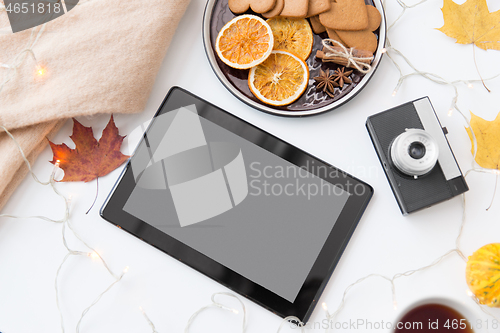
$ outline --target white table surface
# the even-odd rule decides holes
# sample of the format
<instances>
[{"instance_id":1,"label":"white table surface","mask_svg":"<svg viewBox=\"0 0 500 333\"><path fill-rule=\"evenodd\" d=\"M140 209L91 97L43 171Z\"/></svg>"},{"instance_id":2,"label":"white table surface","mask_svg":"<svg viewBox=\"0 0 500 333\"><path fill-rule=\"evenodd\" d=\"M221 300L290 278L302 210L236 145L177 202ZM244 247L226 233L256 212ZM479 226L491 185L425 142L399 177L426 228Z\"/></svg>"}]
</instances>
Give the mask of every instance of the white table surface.
<instances>
[{"instance_id":1,"label":"white table surface","mask_svg":"<svg viewBox=\"0 0 500 333\"><path fill-rule=\"evenodd\" d=\"M115 119L121 134L128 134L137 126L152 117L171 86L180 86L371 184L375 193L319 302L326 302L330 309L337 308L346 286L371 272L389 276L426 265L454 247L462 215L462 198L458 197L407 217L401 215L364 125L369 115L423 96L429 96L443 124L449 131L448 138L463 172L470 168L472 159L469 139L464 129L464 122L457 112L447 116L453 94L453 88L432 83L420 77L412 77L405 82L395 97L391 96L398 79L398 72L387 56L383 58L379 68L366 88L350 102L338 109L322 115L300 119L272 116L253 109L240 102L221 85L209 65L202 43L201 26L205 0L192 0L180 25L158 75L157 80L144 112L137 115L116 115ZM138 309L141 305L155 324L158 332L182 332L191 314L210 302L210 295L226 288L100 218L99 209L120 173L121 167L100 180L99 196L93 211L84 215L94 199L96 183L63 183L56 185L64 194L73 194L71 220L78 233L101 253L117 274L129 265L129 273L86 315L80 332L152 332ZM0 224L0 333L59 332L60 323L55 301L54 280L57 269L66 252L61 240L61 225L31 219L17 220L1 219ZM337 319L340 323L360 319L374 322L393 321L408 304L428 297L439 297L456 300L480 318L487 319L466 293L465 263L454 253L439 265L396 282L398 306L393 308L389 283L380 279L369 280L351 290L344 310ZM459 45L436 29L442 26L441 1L430 0L425 4L409 11L389 34L394 46L406 54L419 69L439 74L449 80L477 78L471 45ZM99 262L86 257L72 257L63 269L60 278L61 301L67 332L73 332L82 311L113 281ZM495 175L472 173L468 178L470 190L467 194L467 220L461 246L467 256L485 244L500 241L500 195L496 198L492 209L485 211L493 195ZM2 212L23 215L45 215L58 218L63 214L63 205L48 187L42 187L27 176ZM472 89L460 84L459 106L466 112L470 110L491 121L500 110L500 78L487 83L492 92L488 94L479 82ZM192 327L192 332L239 332L241 317L219 310L212 310L201 315ZM248 314L248 332L276 332L281 321L278 316L245 299ZM500 73L499 52L476 49L478 66L484 78ZM34 172L46 180L52 171L51 150L47 147L34 165ZM109 116L97 116L79 119L84 125L93 127L99 138ZM53 140L57 143L64 142L74 147L69 137L73 126L70 120ZM386 12L389 24L398 16L400 8L396 1L390 0ZM325 317L321 307L317 307L310 320L318 326ZM491 12L500 9L499 1L488 0ZM74 238L68 237L72 247L84 250ZM128 152L135 143L124 145L122 151ZM410 69L396 56L406 74ZM358 326L357 332L372 331ZM323 332L319 328L307 332Z\"/></svg>"}]
</instances>

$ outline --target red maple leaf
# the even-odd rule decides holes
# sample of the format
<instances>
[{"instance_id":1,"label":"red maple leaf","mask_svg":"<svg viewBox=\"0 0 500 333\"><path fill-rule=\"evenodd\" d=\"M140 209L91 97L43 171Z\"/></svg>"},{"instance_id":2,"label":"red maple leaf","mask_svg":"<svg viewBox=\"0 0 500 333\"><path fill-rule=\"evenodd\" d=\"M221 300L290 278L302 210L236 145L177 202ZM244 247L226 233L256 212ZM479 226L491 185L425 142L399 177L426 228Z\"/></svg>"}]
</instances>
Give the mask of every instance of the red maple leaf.
<instances>
[{"instance_id":1,"label":"red maple leaf","mask_svg":"<svg viewBox=\"0 0 500 333\"><path fill-rule=\"evenodd\" d=\"M130 157L125 155L120 152L121 145L125 136L120 136L117 128L114 122L112 115L98 142L94 137L92 127L85 127L74 118L73 134L70 137L75 144L75 149L71 149L64 143L59 145L49 141L53 154L53 160L49 162L53 164L59 162L59 167L64 170L64 176L61 182L80 181L88 182L106 175L120 166Z\"/></svg>"}]
</instances>

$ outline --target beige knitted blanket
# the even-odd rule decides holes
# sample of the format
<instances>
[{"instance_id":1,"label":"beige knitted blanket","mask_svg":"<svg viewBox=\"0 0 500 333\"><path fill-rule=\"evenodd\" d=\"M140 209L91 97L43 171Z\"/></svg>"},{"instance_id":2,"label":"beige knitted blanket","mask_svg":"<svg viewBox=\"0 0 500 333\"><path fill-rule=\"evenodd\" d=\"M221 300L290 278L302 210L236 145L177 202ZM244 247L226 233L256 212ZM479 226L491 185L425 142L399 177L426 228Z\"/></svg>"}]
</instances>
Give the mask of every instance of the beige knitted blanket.
<instances>
[{"instance_id":1,"label":"beige knitted blanket","mask_svg":"<svg viewBox=\"0 0 500 333\"><path fill-rule=\"evenodd\" d=\"M82 0L76 7L64 15L46 24L42 33L32 49L37 62L28 52L15 72L9 66L17 63L20 58L16 58L38 34L41 26L14 34L10 32L6 11L0 11L0 86L7 78L12 77L0 93L0 124L9 129L20 143L32 163L47 144L47 138L54 134L68 118L101 113L137 113L143 110L155 80L156 75L178 24L190 0L153 0L145 1L123 0ZM16 147L3 131L0 135L0 210L28 171ZM37 68L44 68L44 75L37 75Z\"/></svg>"}]
</instances>

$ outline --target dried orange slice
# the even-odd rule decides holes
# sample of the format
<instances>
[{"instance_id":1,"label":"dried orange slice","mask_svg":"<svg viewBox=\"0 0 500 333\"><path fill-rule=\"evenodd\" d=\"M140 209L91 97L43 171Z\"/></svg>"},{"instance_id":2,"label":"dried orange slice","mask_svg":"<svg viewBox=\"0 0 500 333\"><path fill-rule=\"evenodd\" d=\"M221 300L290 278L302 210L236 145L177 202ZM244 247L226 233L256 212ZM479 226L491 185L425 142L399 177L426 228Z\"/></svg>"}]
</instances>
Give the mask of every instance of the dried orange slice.
<instances>
[{"instance_id":1,"label":"dried orange slice","mask_svg":"<svg viewBox=\"0 0 500 333\"><path fill-rule=\"evenodd\" d=\"M238 69L247 69L255 66L263 62L270 54L274 44L274 40L271 28L264 20L259 17L252 15L242 15L236 17L227 23L221 30L218 35L216 42L216 51L220 59L229 66Z\"/></svg>"},{"instance_id":2,"label":"dried orange slice","mask_svg":"<svg viewBox=\"0 0 500 333\"><path fill-rule=\"evenodd\" d=\"M270 26L273 32L274 40L274 50L284 50L289 51L299 56L301 59L306 60L311 53L313 45L313 34L310 25L306 19L298 19L279 17L275 17L266 21Z\"/></svg>"},{"instance_id":3,"label":"dried orange slice","mask_svg":"<svg viewBox=\"0 0 500 333\"><path fill-rule=\"evenodd\" d=\"M283 50L274 50L268 58L262 63L250 70L248 81L250 89L255 96L264 103L276 106L282 106L290 104L299 98L304 92L308 86L309 74L309 70L307 64L300 58L294 54Z\"/></svg>"}]
</instances>

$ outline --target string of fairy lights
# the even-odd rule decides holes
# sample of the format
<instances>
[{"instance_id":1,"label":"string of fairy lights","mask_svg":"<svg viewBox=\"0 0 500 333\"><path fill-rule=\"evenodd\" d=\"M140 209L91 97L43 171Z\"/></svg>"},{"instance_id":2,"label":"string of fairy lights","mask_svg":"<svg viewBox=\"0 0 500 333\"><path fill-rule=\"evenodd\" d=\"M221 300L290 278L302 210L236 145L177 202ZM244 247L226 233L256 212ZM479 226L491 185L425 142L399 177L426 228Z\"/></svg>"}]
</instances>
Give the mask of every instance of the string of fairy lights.
<instances>
[{"instance_id":1,"label":"string of fairy lights","mask_svg":"<svg viewBox=\"0 0 500 333\"><path fill-rule=\"evenodd\" d=\"M59 162L55 164L49 180L45 182L40 181L32 170L31 165L18 142L8 129L0 125L1 129L12 139L25 163L33 180L43 186L49 186L64 203L64 217L58 220L42 216L34 216L24 217L1 213L0 217L19 219L33 218L52 223L61 224L62 242L67 252L57 270L54 283L56 302L59 314L61 330L64 333L66 329L60 302L59 278L63 267L71 256L84 256L100 262L108 273L114 279L112 283L95 298L93 302L83 310L78 321L75 330L79 333L83 319L93 307L97 305L104 295L123 279L130 267L126 267L118 274L112 271L103 257L76 232L71 223L71 205L72 197L63 195L56 187L56 175L59 169ZM402 52L392 46L388 36L387 43L383 51L399 71L399 78L393 93L394 97L406 79L415 76L420 76L436 84L452 87L454 92L448 115L452 115L454 110L458 111L471 130L474 149L472 167L465 175L466 178L471 172L487 173L499 176L500 171L480 167L475 161L477 150L477 141L468 119L458 106L459 95L458 86L463 84L472 89L474 84L482 80L461 80L449 81L437 74L419 70L412 63ZM322 304L327 319L330 323L344 309L346 298L353 287L369 279L375 278L382 279L390 283L394 308L397 308L396 288L395 281L402 277L407 277L437 265L444 259L453 254L457 254L465 261L467 260L460 248L460 242L466 220L466 201L465 194L462 194L463 202L462 220L455 244L455 248L448 251L428 265L417 269L396 274L390 277L379 274L371 274L361 278L351 284L345 289L340 303L334 312L330 313L326 303ZM34 62L35 75L39 77L45 77L49 69L43 67L36 57L34 48L45 30L45 23L39 27L33 28L24 49L19 52L9 64L0 63L0 68L7 71L0 85L0 94L3 89L17 74L17 69L24 65L28 58ZM199 314L209 308L216 308L231 312L236 315L242 314L242 332L245 333L247 328L247 312L244 304L238 296L225 292L212 294L212 303L199 309L189 318L184 333L188 333L191 326ZM411 5L406 4L403 0L396 0L403 10L387 30L387 34L404 15L407 10L419 6L429 0L423 0ZM69 246L67 239L68 230L87 248L87 252L76 250ZM226 306L215 299L222 296L233 298L237 300L241 306L240 310ZM281 332L282 328L291 321L297 322L301 332L305 332L303 323L296 317L286 317L281 323L277 332ZM142 307L138 307L153 333L158 333L154 324ZM478 300L468 290L468 295L473 299L483 312L499 320L495 315L479 304ZM413 70L405 75L400 65L396 60L397 56ZM0 3L0 13L6 10L4 5ZM382 0L385 8L387 0ZM495 79L497 75L484 81Z\"/></svg>"},{"instance_id":2,"label":"string of fairy lights","mask_svg":"<svg viewBox=\"0 0 500 333\"><path fill-rule=\"evenodd\" d=\"M0 68L7 69L7 73L4 75L4 79L0 85L0 94L7 83L11 81L17 74L18 68L22 66L27 59L32 59L35 65L35 75L42 77L46 75L46 69L38 62L33 49L45 30L46 24L42 24L39 28L33 28L26 44L26 47L14 57L13 61L9 64L5 63L0 63Z\"/></svg>"},{"instance_id":3,"label":"string of fairy lights","mask_svg":"<svg viewBox=\"0 0 500 333\"><path fill-rule=\"evenodd\" d=\"M82 313L76 327L76 332L79 333L82 320L92 307L96 305L99 300L117 283L123 278L124 274L129 270L127 266L120 275L114 273L100 254L86 242L83 239L75 230L72 225L70 220L71 196L67 197L60 192L55 185L56 183L56 173L59 169L59 165L60 161L56 161L52 172L48 181L44 182L40 181L33 171L30 163L24 153L23 149L13 135L5 127L0 125L0 128L10 137L20 153L29 172L35 182L43 186L50 186L54 193L61 198L65 206L63 218L58 220L53 219L43 216L19 216L7 214L0 214L0 217L19 219L39 219L45 221L62 225L62 241L67 253L58 268L56 274L54 286L55 290L57 308L60 316L61 332L65 332L64 318L61 310L59 285L58 281L62 268L70 256L85 256L94 259L99 259L109 274L114 278L114 282L102 292L96 298ZM81 251L72 249L68 244L66 234L67 227L72 233L89 251Z\"/></svg>"},{"instance_id":4,"label":"string of fairy lights","mask_svg":"<svg viewBox=\"0 0 500 333\"><path fill-rule=\"evenodd\" d=\"M466 123L471 131L474 150L471 169L466 172L465 178L472 172L490 173L498 176L500 172L499 170L488 169L480 167L475 161L478 146L475 134L471 127L468 119L458 106L459 93L457 85L463 84L472 89L474 83L484 81L482 80L461 80L449 81L437 74L419 70L412 63L401 51L392 46L389 36L389 32L404 15L408 9L414 8L429 1L423 0L411 5L406 4L403 0L396 0L402 9L399 15L387 29L387 34L386 45L383 51L392 62L399 72L399 78L392 95L395 96L403 83L407 79L414 76L419 76L439 85L452 86L454 93L448 113L448 116L452 116L454 110L458 111ZM462 222L455 243L455 248L446 252L429 265L416 269L396 274L392 277L388 277L380 274L370 274L357 280L345 289L340 303L334 312L330 314L326 303L322 304L326 317L329 322L333 321L336 317L344 308L347 295L353 287L369 279L378 278L390 282L394 309L397 309L397 303L395 281L402 277L407 277L419 272L426 270L439 264L443 259L452 254L457 253L466 263L467 259L460 248L460 242L466 221L466 198L465 193L462 196ZM500 318L496 316L479 303L478 299L468 290L467 293L481 309L486 314L500 321ZM407 74L403 74L403 70L399 64L395 59L396 54L414 71ZM485 81L491 80L497 78L500 74L484 80ZM386 7L386 0L383 0L384 7Z\"/></svg>"}]
</instances>

